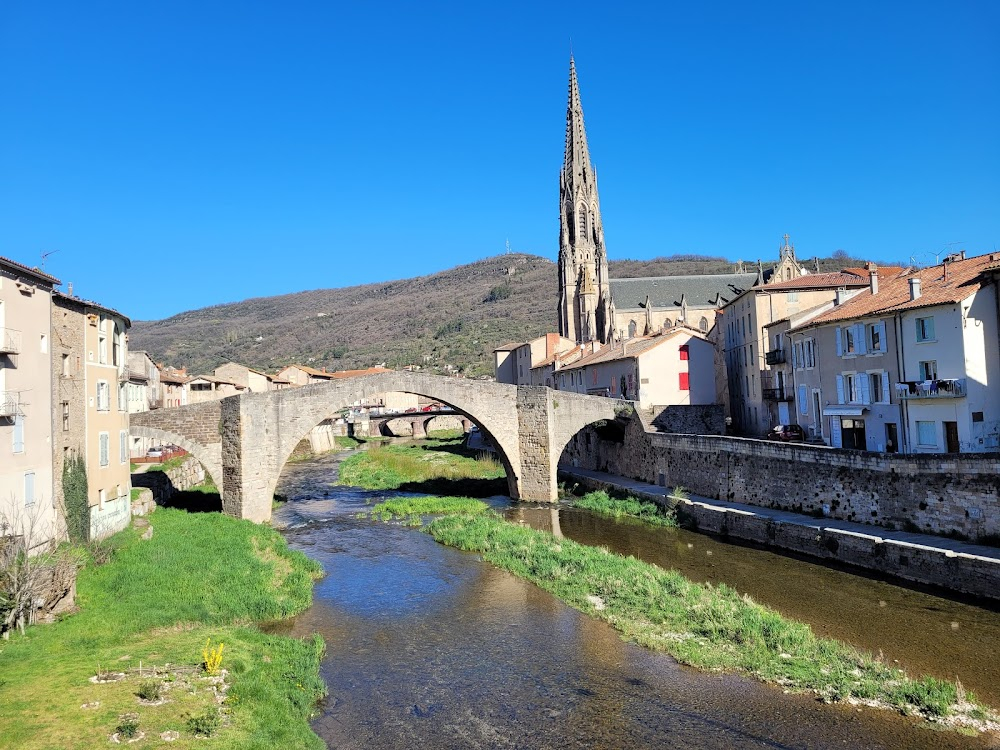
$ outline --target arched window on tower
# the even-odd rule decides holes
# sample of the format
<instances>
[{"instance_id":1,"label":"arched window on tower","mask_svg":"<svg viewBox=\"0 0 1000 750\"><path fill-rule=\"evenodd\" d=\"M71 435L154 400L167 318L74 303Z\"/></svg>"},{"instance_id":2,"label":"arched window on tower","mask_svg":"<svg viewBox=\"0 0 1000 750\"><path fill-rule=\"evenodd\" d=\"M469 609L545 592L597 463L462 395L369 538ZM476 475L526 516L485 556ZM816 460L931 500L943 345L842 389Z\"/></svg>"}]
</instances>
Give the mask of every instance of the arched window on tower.
<instances>
[{"instance_id":1,"label":"arched window on tower","mask_svg":"<svg viewBox=\"0 0 1000 750\"><path fill-rule=\"evenodd\" d=\"M580 206L577 213L578 214L579 230L579 236L581 239L587 237L587 213L585 207Z\"/></svg>"},{"instance_id":2,"label":"arched window on tower","mask_svg":"<svg viewBox=\"0 0 1000 750\"><path fill-rule=\"evenodd\" d=\"M699 324L699 328L702 332L707 333L709 329L709 323L707 317L701 317Z\"/></svg>"},{"instance_id":3,"label":"arched window on tower","mask_svg":"<svg viewBox=\"0 0 1000 750\"><path fill-rule=\"evenodd\" d=\"M628 332L629 338L636 337L637 325L635 320L630 320L628 328Z\"/></svg>"}]
</instances>

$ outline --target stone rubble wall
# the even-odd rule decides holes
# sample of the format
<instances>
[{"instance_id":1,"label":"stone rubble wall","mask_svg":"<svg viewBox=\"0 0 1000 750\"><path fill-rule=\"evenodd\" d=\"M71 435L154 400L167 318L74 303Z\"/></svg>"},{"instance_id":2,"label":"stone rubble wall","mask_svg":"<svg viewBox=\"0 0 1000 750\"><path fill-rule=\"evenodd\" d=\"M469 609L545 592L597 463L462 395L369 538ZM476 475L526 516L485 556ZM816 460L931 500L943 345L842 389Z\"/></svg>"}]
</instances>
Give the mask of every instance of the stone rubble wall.
<instances>
[{"instance_id":1,"label":"stone rubble wall","mask_svg":"<svg viewBox=\"0 0 1000 750\"><path fill-rule=\"evenodd\" d=\"M188 456L180 466L166 471L149 471L132 475L132 488L145 488L151 491L156 504L161 505L167 502L175 493L185 491L204 482L206 478L206 473L200 462L192 456Z\"/></svg>"},{"instance_id":2,"label":"stone rubble wall","mask_svg":"<svg viewBox=\"0 0 1000 750\"><path fill-rule=\"evenodd\" d=\"M621 442L601 440L591 428L572 440L562 458L564 464L608 472L663 486L683 486L693 493L706 497L905 530L959 537L976 541L1000 537L1000 454L926 455L879 454L800 444L788 444L735 437L669 434L647 431L638 420L632 419Z\"/></svg>"}]
</instances>

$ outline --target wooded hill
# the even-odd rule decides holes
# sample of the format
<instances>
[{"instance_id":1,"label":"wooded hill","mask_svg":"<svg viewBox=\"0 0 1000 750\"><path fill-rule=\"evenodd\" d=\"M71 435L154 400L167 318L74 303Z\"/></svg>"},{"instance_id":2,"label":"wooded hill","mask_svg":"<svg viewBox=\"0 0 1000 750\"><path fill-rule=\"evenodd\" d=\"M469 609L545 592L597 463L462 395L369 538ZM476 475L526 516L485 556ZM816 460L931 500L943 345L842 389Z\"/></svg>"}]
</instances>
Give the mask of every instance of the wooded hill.
<instances>
[{"instance_id":1,"label":"wooded hill","mask_svg":"<svg viewBox=\"0 0 1000 750\"><path fill-rule=\"evenodd\" d=\"M230 360L272 373L291 362L335 370L362 368L383 363L392 369L415 363L432 372L456 371L471 377L493 374L492 349L512 341L523 341L556 328L557 266L550 260L527 254L507 254L482 260L431 275L389 282L252 299L190 311L159 321L136 321L130 333L130 348L148 351L155 361L188 368L189 374L204 374ZM733 272L734 264L722 258L687 255L640 261L610 261L611 278ZM820 261L824 271L859 265L863 262L842 255Z\"/></svg>"}]
</instances>

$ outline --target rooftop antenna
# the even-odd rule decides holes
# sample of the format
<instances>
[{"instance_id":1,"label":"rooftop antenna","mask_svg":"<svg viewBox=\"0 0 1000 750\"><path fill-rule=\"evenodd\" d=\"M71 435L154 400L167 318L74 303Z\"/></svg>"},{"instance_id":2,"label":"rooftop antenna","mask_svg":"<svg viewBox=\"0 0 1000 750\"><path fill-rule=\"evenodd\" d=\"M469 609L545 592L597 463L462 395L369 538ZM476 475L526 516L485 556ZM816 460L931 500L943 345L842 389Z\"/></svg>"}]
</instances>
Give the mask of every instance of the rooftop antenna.
<instances>
[{"instance_id":1,"label":"rooftop antenna","mask_svg":"<svg viewBox=\"0 0 1000 750\"><path fill-rule=\"evenodd\" d=\"M58 248L57 250L46 252L41 253L41 261L40 270L44 270L46 258L51 255L55 253L59 252Z\"/></svg>"}]
</instances>

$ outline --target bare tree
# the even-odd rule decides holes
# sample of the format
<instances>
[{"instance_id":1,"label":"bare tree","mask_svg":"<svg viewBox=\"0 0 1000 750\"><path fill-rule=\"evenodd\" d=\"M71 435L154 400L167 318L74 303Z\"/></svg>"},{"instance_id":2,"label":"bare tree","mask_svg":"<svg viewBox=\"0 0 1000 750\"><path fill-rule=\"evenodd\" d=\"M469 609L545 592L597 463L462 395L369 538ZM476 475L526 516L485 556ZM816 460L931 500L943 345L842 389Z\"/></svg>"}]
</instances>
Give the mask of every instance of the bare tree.
<instances>
[{"instance_id":1,"label":"bare tree","mask_svg":"<svg viewBox=\"0 0 1000 750\"><path fill-rule=\"evenodd\" d=\"M56 551L51 525L43 517L43 502L38 502L26 507L13 500L6 508L0 508L0 634L7 640L12 629L17 628L23 633L26 626L32 623L37 609L46 604L46 595L59 588L59 584L67 579L71 582L75 573L76 564L69 553Z\"/></svg>"}]
</instances>

